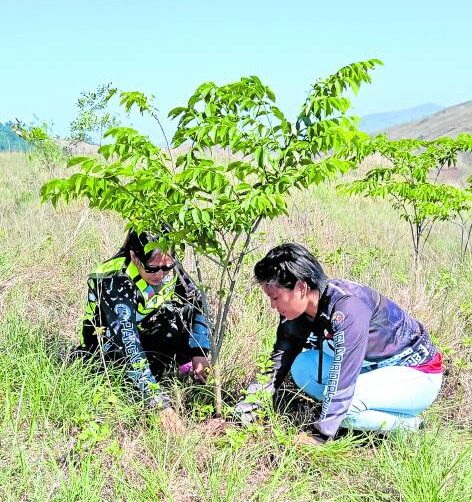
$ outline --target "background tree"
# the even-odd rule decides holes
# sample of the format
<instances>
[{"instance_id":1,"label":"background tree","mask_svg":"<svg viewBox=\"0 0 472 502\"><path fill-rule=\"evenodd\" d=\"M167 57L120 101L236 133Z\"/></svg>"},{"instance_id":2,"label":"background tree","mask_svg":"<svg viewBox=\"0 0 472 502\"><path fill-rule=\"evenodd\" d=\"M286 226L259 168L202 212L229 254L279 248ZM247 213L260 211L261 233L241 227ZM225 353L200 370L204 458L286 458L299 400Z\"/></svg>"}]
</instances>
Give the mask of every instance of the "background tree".
<instances>
[{"instance_id":1,"label":"background tree","mask_svg":"<svg viewBox=\"0 0 472 502\"><path fill-rule=\"evenodd\" d=\"M77 117L70 123L71 138L76 141L84 141L97 144L101 146L103 139L104 132L110 128L119 125L119 119L108 110L108 101L112 87L112 83L100 84L94 91L86 92L82 92L77 102L77 106L79 113Z\"/></svg>"},{"instance_id":2,"label":"background tree","mask_svg":"<svg viewBox=\"0 0 472 502\"><path fill-rule=\"evenodd\" d=\"M52 126L46 121L40 121L36 119L35 123L27 126L19 121L13 126L15 133L27 143L31 148L29 154L30 159L38 163L43 168L52 172L56 167L65 163L68 157L58 142L51 137Z\"/></svg>"},{"instance_id":3,"label":"background tree","mask_svg":"<svg viewBox=\"0 0 472 502\"><path fill-rule=\"evenodd\" d=\"M418 267L419 259L433 227L437 221L451 220L469 209L471 202L471 193L458 187L438 182L439 175L445 167L455 164L459 152L472 150L472 135L462 134L456 139L444 137L431 141L411 139L389 140L386 136L380 135L367 144L364 154L379 153L389 162L369 170L364 178L338 186L341 193L360 194L372 197L384 197L390 200L402 219L408 222L411 234L415 267Z\"/></svg>"},{"instance_id":4,"label":"background tree","mask_svg":"<svg viewBox=\"0 0 472 502\"><path fill-rule=\"evenodd\" d=\"M180 119L173 141L174 146L187 145L187 151L178 157L175 166L167 154L134 129L122 127L113 128L105 134L115 141L99 149L106 161L84 157L74 158L68 165L80 165L80 171L66 179L52 180L43 186L42 197L55 203L60 199L67 201L79 197L87 197L92 207L115 210L128 222L127 227L158 232L163 221L173 229L154 245L161 247L189 245L194 249L199 283L209 294L205 306L206 313L211 321L212 359L215 369L217 413L221 411L221 391L218 358L227 325L227 319L241 265L250 248L251 241L262 219L271 219L288 212L287 199L291 190L305 188L346 172L354 165L366 135L358 131L355 119L345 115L351 105L345 91L357 91L362 83L371 81L369 73L380 61L370 60L346 66L327 78L314 83L295 121L291 123L276 105L274 93L255 76L243 77L240 81L221 86L211 82L202 84L189 99L187 105L172 110L168 116ZM155 107L141 92L120 92L120 99L127 111L136 106L142 114L154 115ZM214 288L209 288L209 282L203 275L202 259L208 259L217 265L218 279ZM228 149L234 161L228 163L215 161L211 155L218 149Z\"/></svg>"}]
</instances>

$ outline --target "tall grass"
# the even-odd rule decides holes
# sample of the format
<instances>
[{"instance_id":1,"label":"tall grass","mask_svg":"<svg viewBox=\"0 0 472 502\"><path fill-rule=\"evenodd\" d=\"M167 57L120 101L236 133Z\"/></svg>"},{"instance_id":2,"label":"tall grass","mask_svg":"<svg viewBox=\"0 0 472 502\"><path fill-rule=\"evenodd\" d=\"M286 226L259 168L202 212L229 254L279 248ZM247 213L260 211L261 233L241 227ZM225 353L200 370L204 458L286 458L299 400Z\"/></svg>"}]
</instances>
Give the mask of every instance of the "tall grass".
<instances>
[{"instance_id":1,"label":"tall grass","mask_svg":"<svg viewBox=\"0 0 472 502\"><path fill-rule=\"evenodd\" d=\"M95 263L113 254L122 239L122 222L112 215L95 213L81 203L55 210L38 202L38 190L49 174L27 163L24 155L0 155L0 380L0 500L100 501L105 500L148 501L287 501L296 500L365 501L369 500L438 501L469 500L472 489L471 471L472 415L469 405L471 397L472 260L459 261L459 237L452 226L439 226L426 252L418 282L414 280L408 230L386 203L358 198L346 199L337 197L333 186L323 186L292 198L290 216L266 226L244 268L230 320L230 329L222 354L226 405L231 406L240 391L255 373L257 354L271 350L276 319L250 276L252 263L281 240L302 242L319 256L330 275L368 283L398 301L427 325L445 355L448 374L439 400L425 415L425 429L418 434L383 438L349 435L319 449L297 445L294 439L297 429L286 417L274 416L266 423L245 431L232 424L223 434L214 434L205 422L211 400L211 389L174 379L166 382L186 425L186 435L174 439L161 430L158 415L145 411L124 386L119 372L102 373L83 361L66 362L66 354L77 341L85 295L86 275Z\"/></svg>"}]
</instances>

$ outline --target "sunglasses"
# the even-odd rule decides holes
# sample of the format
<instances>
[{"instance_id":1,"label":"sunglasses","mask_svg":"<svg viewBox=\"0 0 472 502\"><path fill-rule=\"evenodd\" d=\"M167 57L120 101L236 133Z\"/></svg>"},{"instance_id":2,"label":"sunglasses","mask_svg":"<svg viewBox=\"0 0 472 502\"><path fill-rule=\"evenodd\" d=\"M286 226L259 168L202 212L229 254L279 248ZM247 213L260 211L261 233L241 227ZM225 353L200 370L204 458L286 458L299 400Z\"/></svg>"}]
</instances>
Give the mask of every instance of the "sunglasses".
<instances>
[{"instance_id":1,"label":"sunglasses","mask_svg":"<svg viewBox=\"0 0 472 502\"><path fill-rule=\"evenodd\" d=\"M171 263L173 264L158 266L160 265L154 266L142 264L143 268L146 273L152 273L150 274L161 272L168 272L172 270L175 266L175 263Z\"/></svg>"}]
</instances>

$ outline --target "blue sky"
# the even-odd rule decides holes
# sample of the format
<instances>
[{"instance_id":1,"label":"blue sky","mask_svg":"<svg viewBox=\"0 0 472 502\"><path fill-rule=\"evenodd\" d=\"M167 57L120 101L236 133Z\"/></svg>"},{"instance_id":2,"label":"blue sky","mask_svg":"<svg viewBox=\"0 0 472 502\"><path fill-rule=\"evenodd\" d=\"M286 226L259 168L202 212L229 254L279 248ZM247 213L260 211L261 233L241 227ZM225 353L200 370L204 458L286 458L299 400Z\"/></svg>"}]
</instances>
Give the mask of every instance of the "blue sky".
<instances>
[{"instance_id":1,"label":"blue sky","mask_svg":"<svg viewBox=\"0 0 472 502\"><path fill-rule=\"evenodd\" d=\"M185 103L192 91L201 83L208 80L224 83L235 80L244 75L256 74L276 92L279 105L289 116L295 115L312 81L329 74L348 63L374 57L382 59L386 65L375 71L372 84L363 88L354 101L354 112L359 115L406 108L428 102L447 106L472 99L472 31L471 26L472 4L471 0L399 0L271 1L261 0L218 1L86 0L73 2L65 0L0 0L0 42L2 62L0 76L0 122L17 117L28 122L35 115L54 122L54 132L66 136L69 124L76 114L75 103L81 91L94 89L98 84L111 81L120 88L154 93L163 118L171 108ZM164 120L165 127L171 130L171 125Z\"/></svg>"}]
</instances>

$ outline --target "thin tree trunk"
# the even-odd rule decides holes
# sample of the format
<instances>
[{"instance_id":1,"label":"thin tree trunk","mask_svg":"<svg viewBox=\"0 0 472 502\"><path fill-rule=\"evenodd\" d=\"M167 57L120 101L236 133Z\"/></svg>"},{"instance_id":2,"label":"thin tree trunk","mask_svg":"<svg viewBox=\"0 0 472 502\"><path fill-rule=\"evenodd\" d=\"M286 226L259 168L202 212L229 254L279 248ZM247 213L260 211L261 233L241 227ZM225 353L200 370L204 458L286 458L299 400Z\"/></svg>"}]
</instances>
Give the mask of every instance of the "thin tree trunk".
<instances>
[{"instance_id":1,"label":"thin tree trunk","mask_svg":"<svg viewBox=\"0 0 472 502\"><path fill-rule=\"evenodd\" d=\"M213 336L211 341L212 351L212 361L214 369L215 387L215 412L218 417L222 412L222 391L221 370L219 362L219 356L224 338L226 327L226 322L233 296L235 287L242 263L244 258L247 253L252 236L256 231L262 219L258 218L251 229L248 233L242 249L239 255L235 269L230 282L229 292L224 303L220 303L219 310L222 309L221 315L219 315L219 322L216 327L216 336ZM232 252L237 241L234 241L231 247Z\"/></svg>"},{"instance_id":2,"label":"thin tree trunk","mask_svg":"<svg viewBox=\"0 0 472 502\"><path fill-rule=\"evenodd\" d=\"M215 413L216 417L220 417L222 414L222 389L221 372L221 368L218 360L213 366L213 371L215 391Z\"/></svg>"},{"instance_id":3,"label":"thin tree trunk","mask_svg":"<svg viewBox=\"0 0 472 502\"><path fill-rule=\"evenodd\" d=\"M469 228L467 232L466 233L466 228L465 224L463 225L461 233L461 256L462 260L464 260L467 252L472 232L472 221L469 226Z\"/></svg>"}]
</instances>

